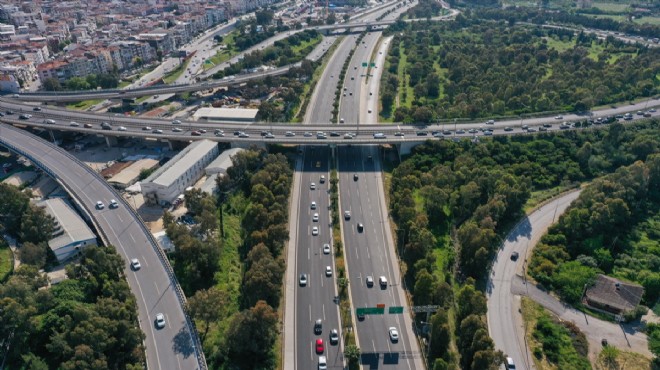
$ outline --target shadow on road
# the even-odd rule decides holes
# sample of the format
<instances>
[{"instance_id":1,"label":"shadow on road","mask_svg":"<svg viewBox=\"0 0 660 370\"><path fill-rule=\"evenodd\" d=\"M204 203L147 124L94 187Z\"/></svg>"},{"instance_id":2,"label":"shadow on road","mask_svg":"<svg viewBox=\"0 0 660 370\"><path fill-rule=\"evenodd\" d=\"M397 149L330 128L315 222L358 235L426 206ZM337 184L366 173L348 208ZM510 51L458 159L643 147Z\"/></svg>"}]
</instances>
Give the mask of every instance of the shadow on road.
<instances>
[{"instance_id":1,"label":"shadow on road","mask_svg":"<svg viewBox=\"0 0 660 370\"><path fill-rule=\"evenodd\" d=\"M174 336L173 341L172 347L174 352L182 354L186 358L194 354L194 349L191 338L190 333L186 330L188 326L182 326L179 332Z\"/></svg>"},{"instance_id":2,"label":"shadow on road","mask_svg":"<svg viewBox=\"0 0 660 370\"><path fill-rule=\"evenodd\" d=\"M507 237L507 242L513 242L517 241L520 237L524 237L530 239L531 239L531 225L529 219L529 217L525 217L518 225L515 229L511 231Z\"/></svg>"}]
</instances>

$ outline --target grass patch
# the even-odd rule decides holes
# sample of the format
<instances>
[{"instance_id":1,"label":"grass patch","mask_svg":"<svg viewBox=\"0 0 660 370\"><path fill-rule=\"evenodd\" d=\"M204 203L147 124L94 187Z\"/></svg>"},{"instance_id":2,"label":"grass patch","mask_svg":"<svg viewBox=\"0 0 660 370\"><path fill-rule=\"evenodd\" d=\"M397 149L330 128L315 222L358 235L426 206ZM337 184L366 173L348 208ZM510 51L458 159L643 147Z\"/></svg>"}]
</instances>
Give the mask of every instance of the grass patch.
<instances>
[{"instance_id":1,"label":"grass patch","mask_svg":"<svg viewBox=\"0 0 660 370\"><path fill-rule=\"evenodd\" d=\"M638 353L615 350L616 357L612 360L608 359L608 356L604 353L607 351L601 351L596 362L593 364L595 370L609 370L614 369L637 370L646 370L653 369L651 360Z\"/></svg>"},{"instance_id":2,"label":"grass patch","mask_svg":"<svg viewBox=\"0 0 660 370\"><path fill-rule=\"evenodd\" d=\"M548 47L548 49L554 49L560 53L573 48L575 45L575 39L569 41L567 40L562 40L555 37L544 37L544 41L545 40Z\"/></svg>"},{"instance_id":3,"label":"grass patch","mask_svg":"<svg viewBox=\"0 0 660 370\"><path fill-rule=\"evenodd\" d=\"M398 106L410 107L414 98L414 91L412 86L409 86L405 71L407 66L407 57L405 48L403 47L404 43L402 41L399 46L400 50L400 57L397 75L401 84L399 88L398 94L399 102Z\"/></svg>"},{"instance_id":4,"label":"grass patch","mask_svg":"<svg viewBox=\"0 0 660 370\"><path fill-rule=\"evenodd\" d=\"M227 304L223 309L226 315L223 320L212 323L204 343L205 348L205 352L210 353L216 350L210 349L221 344L225 333L230 323L232 315L239 310L239 303L243 272L242 270L243 264L241 260L239 250L242 244L240 218L241 213L245 203L242 195L234 195L229 200L225 208L223 215L223 222L225 234L225 238L221 245L218 271L214 275L215 283L215 287L222 291L227 292L229 298Z\"/></svg>"},{"instance_id":5,"label":"grass patch","mask_svg":"<svg viewBox=\"0 0 660 370\"><path fill-rule=\"evenodd\" d=\"M524 213L529 213L544 202L564 192L577 187L577 185L566 185L532 192L530 197L527 202L522 209L526 212Z\"/></svg>"},{"instance_id":6,"label":"grass patch","mask_svg":"<svg viewBox=\"0 0 660 370\"><path fill-rule=\"evenodd\" d=\"M602 2L593 2L593 7L604 11L611 12L622 12L626 11L629 7L629 5L625 3Z\"/></svg>"},{"instance_id":7,"label":"grass patch","mask_svg":"<svg viewBox=\"0 0 660 370\"><path fill-rule=\"evenodd\" d=\"M67 104L67 109L80 110L86 110L100 103L104 100L100 99L95 99L97 100L87 100L78 102L71 104Z\"/></svg>"},{"instance_id":8,"label":"grass patch","mask_svg":"<svg viewBox=\"0 0 660 370\"><path fill-rule=\"evenodd\" d=\"M232 58L235 54L228 49L224 49L220 51L216 51L216 54L209 58L203 63L202 67L205 71L214 67Z\"/></svg>"},{"instance_id":9,"label":"grass patch","mask_svg":"<svg viewBox=\"0 0 660 370\"><path fill-rule=\"evenodd\" d=\"M585 336L571 323L562 323L555 317L538 304L526 297L522 297L521 306L523 319L525 323L525 334L531 350L535 367L540 370L547 369L592 369L587 356L588 352L588 343Z\"/></svg>"},{"instance_id":10,"label":"grass patch","mask_svg":"<svg viewBox=\"0 0 660 370\"><path fill-rule=\"evenodd\" d=\"M5 282L13 271L13 259L11 250L8 244L5 239L0 237L0 282Z\"/></svg>"},{"instance_id":11,"label":"grass patch","mask_svg":"<svg viewBox=\"0 0 660 370\"><path fill-rule=\"evenodd\" d=\"M163 77L163 80L165 84L170 84L175 82L184 72L187 68L188 64L189 64L191 59L188 59L183 63L178 66L178 67L171 71Z\"/></svg>"}]
</instances>

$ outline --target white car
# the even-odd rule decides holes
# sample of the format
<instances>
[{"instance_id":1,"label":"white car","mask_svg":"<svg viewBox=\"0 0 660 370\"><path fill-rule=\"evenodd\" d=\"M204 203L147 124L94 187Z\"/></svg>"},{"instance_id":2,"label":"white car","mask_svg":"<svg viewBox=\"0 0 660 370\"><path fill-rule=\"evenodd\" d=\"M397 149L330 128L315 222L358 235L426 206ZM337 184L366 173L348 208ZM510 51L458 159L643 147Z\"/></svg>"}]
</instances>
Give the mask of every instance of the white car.
<instances>
[{"instance_id":1,"label":"white car","mask_svg":"<svg viewBox=\"0 0 660 370\"><path fill-rule=\"evenodd\" d=\"M326 254L330 254L331 250L330 245L326 243L326 244L323 245L323 253Z\"/></svg>"},{"instance_id":2,"label":"white car","mask_svg":"<svg viewBox=\"0 0 660 370\"><path fill-rule=\"evenodd\" d=\"M135 258L131 260L131 268L136 271L140 269L141 268L141 264L139 260L136 258Z\"/></svg>"},{"instance_id":3,"label":"white car","mask_svg":"<svg viewBox=\"0 0 660 370\"><path fill-rule=\"evenodd\" d=\"M319 228L316 226L315 225L312 229L312 235L315 236L319 235Z\"/></svg>"},{"instance_id":4,"label":"white car","mask_svg":"<svg viewBox=\"0 0 660 370\"><path fill-rule=\"evenodd\" d=\"M327 370L327 363L326 356L319 356L318 365L318 370Z\"/></svg>"},{"instance_id":5,"label":"white car","mask_svg":"<svg viewBox=\"0 0 660 370\"><path fill-rule=\"evenodd\" d=\"M317 208L316 202L314 201L312 202L311 203L310 207L312 210L316 210Z\"/></svg>"},{"instance_id":6,"label":"white car","mask_svg":"<svg viewBox=\"0 0 660 370\"><path fill-rule=\"evenodd\" d=\"M120 126L118 129L118 131L127 131L127 128L123 126Z\"/></svg>"},{"instance_id":7,"label":"white car","mask_svg":"<svg viewBox=\"0 0 660 370\"><path fill-rule=\"evenodd\" d=\"M327 266L325 272L326 277L331 277L333 273L331 266Z\"/></svg>"},{"instance_id":8,"label":"white car","mask_svg":"<svg viewBox=\"0 0 660 370\"><path fill-rule=\"evenodd\" d=\"M118 203L115 199L111 199L109 204L109 208L114 209L119 207Z\"/></svg>"},{"instance_id":9,"label":"white car","mask_svg":"<svg viewBox=\"0 0 660 370\"><path fill-rule=\"evenodd\" d=\"M373 277L371 276L367 276L366 279L366 283L367 287L372 287L374 283Z\"/></svg>"},{"instance_id":10,"label":"white car","mask_svg":"<svg viewBox=\"0 0 660 370\"><path fill-rule=\"evenodd\" d=\"M351 212L348 210L347 209L344 213L344 216L345 220L350 220L351 216Z\"/></svg>"},{"instance_id":11,"label":"white car","mask_svg":"<svg viewBox=\"0 0 660 370\"><path fill-rule=\"evenodd\" d=\"M165 318L163 314L162 313L158 313L156 316L155 325L158 329L161 329L165 327Z\"/></svg>"},{"instance_id":12,"label":"white car","mask_svg":"<svg viewBox=\"0 0 660 370\"><path fill-rule=\"evenodd\" d=\"M314 213L312 217L313 222L318 222L319 220L319 215L318 213Z\"/></svg>"},{"instance_id":13,"label":"white car","mask_svg":"<svg viewBox=\"0 0 660 370\"><path fill-rule=\"evenodd\" d=\"M103 202L101 201L97 201L96 204L96 208L99 209L104 209L105 206Z\"/></svg>"},{"instance_id":14,"label":"white car","mask_svg":"<svg viewBox=\"0 0 660 370\"><path fill-rule=\"evenodd\" d=\"M326 179L324 175L321 175L320 179L320 183L324 184Z\"/></svg>"},{"instance_id":15,"label":"white car","mask_svg":"<svg viewBox=\"0 0 660 370\"><path fill-rule=\"evenodd\" d=\"M315 190L316 188L316 184L313 182L310 183L310 188L311 190Z\"/></svg>"},{"instance_id":16,"label":"white car","mask_svg":"<svg viewBox=\"0 0 660 370\"><path fill-rule=\"evenodd\" d=\"M172 129L172 132L176 132L178 133L183 131L181 128L177 127L176 127Z\"/></svg>"},{"instance_id":17,"label":"white car","mask_svg":"<svg viewBox=\"0 0 660 370\"><path fill-rule=\"evenodd\" d=\"M75 127L79 127L80 125L80 124L74 121L71 121L69 125L70 126Z\"/></svg>"},{"instance_id":18,"label":"white car","mask_svg":"<svg viewBox=\"0 0 660 370\"><path fill-rule=\"evenodd\" d=\"M390 327L389 330L389 336L392 342L398 342L399 338L399 334L397 329L395 328L397 327Z\"/></svg>"},{"instance_id":19,"label":"white car","mask_svg":"<svg viewBox=\"0 0 660 370\"><path fill-rule=\"evenodd\" d=\"M379 279L379 283L381 287L386 287L387 285L387 280L385 276L380 276Z\"/></svg>"}]
</instances>

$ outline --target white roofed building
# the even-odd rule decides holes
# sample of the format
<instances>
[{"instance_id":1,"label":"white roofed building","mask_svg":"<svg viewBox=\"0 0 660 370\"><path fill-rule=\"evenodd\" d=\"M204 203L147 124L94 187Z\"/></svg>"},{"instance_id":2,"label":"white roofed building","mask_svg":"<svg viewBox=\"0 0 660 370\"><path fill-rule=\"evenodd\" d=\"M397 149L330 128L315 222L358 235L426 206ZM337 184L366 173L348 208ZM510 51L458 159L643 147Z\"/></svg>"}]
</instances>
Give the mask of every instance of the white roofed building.
<instances>
[{"instance_id":1,"label":"white roofed building","mask_svg":"<svg viewBox=\"0 0 660 370\"><path fill-rule=\"evenodd\" d=\"M47 214L53 217L55 223L55 227L51 238L47 243L57 258L58 262L62 263L72 258L79 256L82 250L86 247L96 245L96 236L83 220L73 209L70 205L60 198L53 198L37 203L37 205L44 208Z\"/></svg>"},{"instance_id":2,"label":"white roofed building","mask_svg":"<svg viewBox=\"0 0 660 370\"><path fill-rule=\"evenodd\" d=\"M203 107L205 108L200 108L194 113L193 118L196 121L223 122L237 122L241 123L248 122L255 122L258 111L258 109L230 108L215 108Z\"/></svg>"},{"instance_id":3,"label":"white roofed building","mask_svg":"<svg viewBox=\"0 0 660 370\"><path fill-rule=\"evenodd\" d=\"M180 194L184 193L185 189L192 185L204 175L204 169L219 153L219 148L216 142L205 140L201 140L192 143L164 165L157 170L146 179L140 183L142 193L146 202L150 204L157 204L164 205L171 204Z\"/></svg>"}]
</instances>

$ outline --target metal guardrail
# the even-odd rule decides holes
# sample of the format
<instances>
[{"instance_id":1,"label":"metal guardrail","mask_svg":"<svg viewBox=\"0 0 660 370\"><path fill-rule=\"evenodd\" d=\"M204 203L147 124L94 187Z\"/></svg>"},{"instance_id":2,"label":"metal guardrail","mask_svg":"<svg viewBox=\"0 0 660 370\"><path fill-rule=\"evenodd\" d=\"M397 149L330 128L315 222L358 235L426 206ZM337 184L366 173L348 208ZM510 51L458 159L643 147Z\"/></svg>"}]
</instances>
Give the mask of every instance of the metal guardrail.
<instances>
[{"instance_id":1,"label":"metal guardrail","mask_svg":"<svg viewBox=\"0 0 660 370\"><path fill-rule=\"evenodd\" d=\"M122 197L97 173L88 166L66 151L40 138L35 136L35 139L41 141L60 153L64 155L77 165L81 167L97 179L109 190L117 196L132 215L139 220L138 224L148 237L154 250L158 256L168 275L173 284L177 296L185 316L187 325L191 333L191 338L194 343L194 348L200 369L207 370L208 368L194 321L190 317L186 298L170 264L165 254L152 234L147 228L141 216L130 205L126 200ZM0 144L21 155L24 156L50 176L56 179L83 207L84 204L74 191L73 192L59 176L38 159L0 137ZM106 245L109 244L107 236L101 227L97 227ZM6 124L2 129L9 129L17 131L22 131ZM87 210L91 219L95 219L94 213Z\"/></svg>"}]
</instances>

